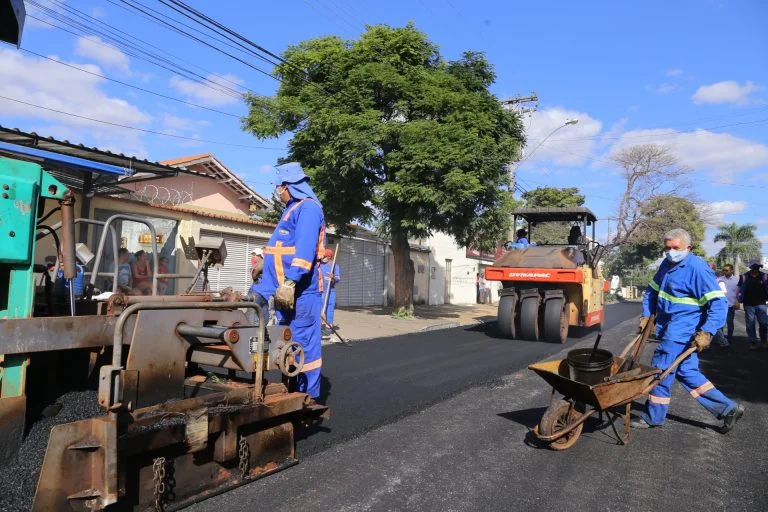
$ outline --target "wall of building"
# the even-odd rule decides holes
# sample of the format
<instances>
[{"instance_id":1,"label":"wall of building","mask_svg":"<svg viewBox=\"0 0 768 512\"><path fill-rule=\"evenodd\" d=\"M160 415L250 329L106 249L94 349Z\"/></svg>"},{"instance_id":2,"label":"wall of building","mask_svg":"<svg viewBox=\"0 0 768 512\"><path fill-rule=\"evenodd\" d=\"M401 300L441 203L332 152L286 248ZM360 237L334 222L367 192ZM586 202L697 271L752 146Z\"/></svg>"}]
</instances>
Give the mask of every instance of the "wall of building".
<instances>
[{"instance_id":1,"label":"wall of building","mask_svg":"<svg viewBox=\"0 0 768 512\"><path fill-rule=\"evenodd\" d=\"M465 248L458 245L451 236L441 233L436 233L433 237L419 241L430 249L429 286L429 305L449 304L475 304L477 297L477 273L492 261L467 258ZM495 302L497 296L498 282L491 285ZM450 260L450 269L448 269L448 260ZM451 286L446 286L449 281Z\"/></svg>"},{"instance_id":2,"label":"wall of building","mask_svg":"<svg viewBox=\"0 0 768 512\"><path fill-rule=\"evenodd\" d=\"M249 214L249 204L239 198L235 192L213 179L189 175L181 175L177 177L130 184L124 187L150 201L169 206L197 207L205 210L247 215Z\"/></svg>"},{"instance_id":3,"label":"wall of building","mask_svg":"<svg viewBox=\"0 0 768 512\"><path fill-rule=\"evenodd\" d=\"M414 280L412 292L414 304L428 304L430 282L429 275L430 262L429 253L427 250L411 248L410 258L414 265ZM389 270L387 286L388 303L393 305L395 298L395 269L394 258L391 250L388 246L387 253L387 263Z\"/></svg>"}]
</instances>

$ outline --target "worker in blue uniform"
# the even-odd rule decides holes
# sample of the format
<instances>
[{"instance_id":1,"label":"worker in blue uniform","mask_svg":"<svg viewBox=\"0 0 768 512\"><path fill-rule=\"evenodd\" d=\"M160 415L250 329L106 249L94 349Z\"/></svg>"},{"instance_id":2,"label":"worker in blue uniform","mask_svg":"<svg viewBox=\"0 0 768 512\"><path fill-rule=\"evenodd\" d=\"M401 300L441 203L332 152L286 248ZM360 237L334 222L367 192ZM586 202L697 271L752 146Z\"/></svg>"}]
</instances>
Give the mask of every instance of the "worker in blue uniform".
<instances>
[{"instance_id":1,"label":"worker in blue uniform","mask_svg":"<svg viewBox=\"0 0 768 512\"><path fill-rule=\"evenodd\" d=\"M289 163L277 167L276 195L285 205L281 218L263 252L264 262L261 281L252 285L251 292L267 300L274 296L275 312L281 325L287 325L291 328L294 340L302 345L305 355L305 361L302 373L294 381L294 390L307 393L312 399L320 395L321 351L321 317L323 284L319 261L324 256L325 236L325 226L322 206L308 183L309 179L298 163Z\"/></svg>"},{"instance_id":2,"label":"worker in blue uniform","mask_svg":"<svg viewBox=\"0 0 768 512\"><path fill-rule=\"evenodd\" d=\"M330 249L326 249L321 264L321 269L324 281L325 291L328 295L325 313L325 319L328 325L337 328L334 323L334 319L336 300L336 295L335 286L341 279L340 267L332 261L333 253ZM332 333L330 327L323 326L322 334L329 337Z\"/></svg>"},{"instance_id":3,"label":"worker in blue uniform","mask_svg":"<svg viewBox=\"0 0 768 512\"><path fill-rule=\"evenodd\" d=\"M656 336L660 343L653 356L652 365L663 370L669 368L675 359L689 347L694 346L700 352L709 346L712 336L725 322L727 311L727 303L724 292L720 289L713 272L704 260L691 253L691 236L684 229L673 229L665 235L665 258L644 294L643 313L640 323L641 331L645 327L651 314L656 314ZM699 359L695 351L650 392L642 418L631 421L634 428L648 428L661 426L664 422L669 406L675 377L689 393L716 418L723 421L722 434L731 430L744 413L744 407L725 396L699 371Z\"/></svg>"}]
</instances>

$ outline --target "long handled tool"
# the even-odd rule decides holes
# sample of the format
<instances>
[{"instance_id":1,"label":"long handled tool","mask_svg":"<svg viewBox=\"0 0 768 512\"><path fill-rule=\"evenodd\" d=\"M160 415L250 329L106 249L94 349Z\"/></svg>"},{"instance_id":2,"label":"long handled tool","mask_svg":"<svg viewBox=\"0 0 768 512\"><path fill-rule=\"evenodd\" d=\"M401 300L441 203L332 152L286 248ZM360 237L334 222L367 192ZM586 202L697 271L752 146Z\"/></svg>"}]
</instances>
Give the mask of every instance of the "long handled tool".
<instances>
[{"instance_id":1,"label":"long handled tool","mask_svg":"<svg viewBox=\"0 0 768 512\"><path fill-rule=\"evenodd\" d=\"M637 359L641 354L650 335L655 326L655 319L656 315L652 314L649 318L643 330L628 346L621 355L622 358L629 352L630 348L634 349L630 355L625 360L617 373L625 372L632 369Z\"/></svg>"},{"instance_id":2,"label":"long handled tool","mask_svg":"<svg viewBox=\"0 0 768 512\"><path fill-rule=\"evenodd\" d=\"M335 248L331 266L331 272L329 276L327 289L325 291L325 295L321 315L322 324L331 330L336 337L344 344L348 344L346 340L340 335L333 325L328 322L326 316L326 312L330 294L331 288L333 285L333 280L335 276L335 270L336 260L340 244L338 242ZM323 275L323 281L325 278Z\"/></svg>"}]
</instances>

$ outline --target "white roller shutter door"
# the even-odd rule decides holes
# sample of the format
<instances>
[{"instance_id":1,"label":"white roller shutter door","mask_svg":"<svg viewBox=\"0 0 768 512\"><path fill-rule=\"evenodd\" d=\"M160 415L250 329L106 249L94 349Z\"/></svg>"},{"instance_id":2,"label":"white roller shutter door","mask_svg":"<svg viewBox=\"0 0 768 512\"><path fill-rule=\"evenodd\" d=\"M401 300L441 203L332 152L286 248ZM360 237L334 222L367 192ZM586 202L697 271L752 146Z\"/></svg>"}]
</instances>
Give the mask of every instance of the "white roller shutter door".
<instances>
[{"instance_id":1,"label":"white roller shutter door","mask_svg":"<svg viewBox=\"0 0 768 512\"><path fill-rule=\"evenodd\" d=\"M245 294L249 291L252 281L250 274L250 252L257 247L263 247L268 240L258 237L230 234L205 230L201 230L200 237L222 237L226 243L227 257L224 265L215 267L209 271L210 290L218 292L230 286L235 290Z\"/></svg>"},{"instance_id":2,"label":"white roller shutter door","mask_svg":"<svg viewBox=\"0 0 768 512\"><path fill-rule=\"evenodd\" d=\"M342 239L337 260L342 276L342 280L337 286L337 305L342 306L359 306L384 305L385 297L385 245L376 242L353 239Z\"/></svg>"}]
</instances>

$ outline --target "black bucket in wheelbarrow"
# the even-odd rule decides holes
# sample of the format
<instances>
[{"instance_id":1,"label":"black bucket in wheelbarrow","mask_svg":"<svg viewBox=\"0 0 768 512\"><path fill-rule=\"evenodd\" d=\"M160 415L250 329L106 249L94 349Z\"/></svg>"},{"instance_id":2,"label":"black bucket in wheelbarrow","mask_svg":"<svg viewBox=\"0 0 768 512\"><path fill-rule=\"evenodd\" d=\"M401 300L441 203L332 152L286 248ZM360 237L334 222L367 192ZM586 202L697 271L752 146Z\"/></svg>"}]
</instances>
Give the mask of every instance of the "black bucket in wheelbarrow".
<instances>
[{"instance_id":1,"label":"black bucket in wheelbarrow","mask_svg":"<svg viewBox=\"0 0 768 512\"><path fill-rule=\"evenodd\" d=\"M567 358L570 374L570 379L579 382L591 385L602 383L604 378L610 376L611 366L613 359L613 354L607 350L597 349L591 361L590 360L593 350L592 348L574 349L568 353Z\"/></svg>"}]
</instances>

